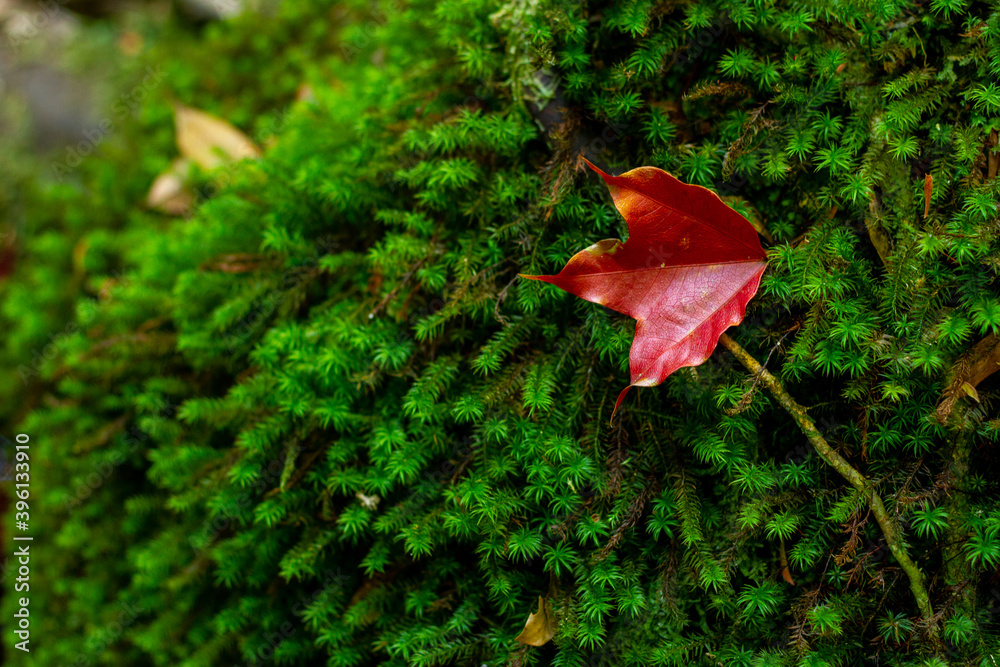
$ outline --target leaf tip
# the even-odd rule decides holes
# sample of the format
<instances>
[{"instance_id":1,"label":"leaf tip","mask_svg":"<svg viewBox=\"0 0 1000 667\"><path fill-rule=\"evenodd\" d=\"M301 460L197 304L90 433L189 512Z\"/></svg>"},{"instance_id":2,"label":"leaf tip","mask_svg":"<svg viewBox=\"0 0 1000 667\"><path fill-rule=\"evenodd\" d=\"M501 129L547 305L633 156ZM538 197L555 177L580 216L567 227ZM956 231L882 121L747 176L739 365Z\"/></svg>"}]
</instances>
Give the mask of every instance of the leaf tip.
<instances>
[{"instance_id":1,"label":"leaf tip","mask_svg":"<svg viewBox=\"0 0 1000 667\"><path fill-rule=\"evenodd\" d=\"M618 396L611 418L612 422L615 416L618 412L621 406L626 395L629 391L633 385L630 384L623 389Z\"/></svg>"},{"instance_id":2,"label":"leaf tip","mask_svg":"<svg viewBox=\"0 0 1000 667\"><path fill-rule=\"evenodd\" d=\"M601 169L595 165L588 159L581 154L580 158L589 168L598 174L606 181L609 177L609 175Z\"/></svg>"}]
</instances>

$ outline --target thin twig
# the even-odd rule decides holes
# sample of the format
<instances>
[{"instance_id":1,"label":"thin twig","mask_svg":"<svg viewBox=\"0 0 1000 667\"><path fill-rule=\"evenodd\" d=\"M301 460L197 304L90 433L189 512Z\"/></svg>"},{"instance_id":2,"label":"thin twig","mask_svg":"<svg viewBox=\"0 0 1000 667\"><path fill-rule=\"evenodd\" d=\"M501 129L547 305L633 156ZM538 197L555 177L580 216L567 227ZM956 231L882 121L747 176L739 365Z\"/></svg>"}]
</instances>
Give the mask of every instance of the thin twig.
<instances>
[{"instance_id":1,"label":"thin twig","mask_svg":"<svg viewBox=\"0 0 1000 667\"><path fill-rule=\"evenodd\" d=\"M499 293L495 305L494 314L496 318L502 325L506 326L510 319L501 314L499 309L502 303L506 298L510 287L512 286L519 276L516 274Z\"/></svg>"},{"instance_id":2,"label":"thin twig","mask_svg":"<svg viewBox=\"0 0 1000 667\"><path fill-rule=\"evenodd\" d=\"M743 412L749 407L761 381L760 373L754 375L750 387L746 391L738 403L725 411L728 416L734 416ZM799 328L797 324L787 331L771 349L762 367L766 369L774 353L780 346L788 335Z\"/></svg>"},{"instance_id":3,"label":"thin twig","mask_svg":"<svg viewBox=\"0 0 1000 667\"><path fill-rule=\"evenodd\" d=\"M892 553L909 578L910 587L918 606L932 636L937 636L933 610L925 584L923 573L906 552L902 530L895 519L888 512L874 485L842 456L830 446L820 433L804 408L792 399L781 383L752 356L724 332L719 340L751 373L757 375L776 399L794 419L818 454L853 486L865 496Z\"/></svg>"},{"instance_id":4,"label":"thin twig","mask_svg":"<svg viewBox=\"0 0 1000 667\"><path fill-rule=\"evenodd\" d=\"M373 319L377 313L388 304L396 295L400 288L406 285L419 268L423 265L427 258L422 258L414 264L414 266L403 277L399 284L368 314L368 319Z\"/></svg>"}]
</instances>

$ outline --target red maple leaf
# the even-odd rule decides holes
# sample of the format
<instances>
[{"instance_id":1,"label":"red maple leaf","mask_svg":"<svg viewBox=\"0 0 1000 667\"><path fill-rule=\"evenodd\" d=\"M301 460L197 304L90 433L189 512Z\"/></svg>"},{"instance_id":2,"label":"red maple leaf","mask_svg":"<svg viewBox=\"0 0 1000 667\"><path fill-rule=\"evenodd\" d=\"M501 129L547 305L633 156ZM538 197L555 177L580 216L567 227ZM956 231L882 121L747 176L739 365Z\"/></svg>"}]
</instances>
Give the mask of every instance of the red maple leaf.
<instances>
[{"instance_id":1,"label":"red maple leaf","mask_svg":"<svg viewBox=\"0 0 1000 667\"><path fill-rule=\"evenodd\" d=\"M558 275L525 275L521 277L548 282L572 294L635 318L636 328L630 355L631 384L620 393L614 409L616 413L631 386L656 386L680 367L701 365L711 354L724 330L742 321L748 301L755 295L766 264L765 255L754 227L709 189L684 183L656 167L639 167L619 176L610 176L585 160L588 166L602 176L620 213L628 223L629 237L624 243L616 239L602 240L574 255Z\"/></svg>"}]
</instances>

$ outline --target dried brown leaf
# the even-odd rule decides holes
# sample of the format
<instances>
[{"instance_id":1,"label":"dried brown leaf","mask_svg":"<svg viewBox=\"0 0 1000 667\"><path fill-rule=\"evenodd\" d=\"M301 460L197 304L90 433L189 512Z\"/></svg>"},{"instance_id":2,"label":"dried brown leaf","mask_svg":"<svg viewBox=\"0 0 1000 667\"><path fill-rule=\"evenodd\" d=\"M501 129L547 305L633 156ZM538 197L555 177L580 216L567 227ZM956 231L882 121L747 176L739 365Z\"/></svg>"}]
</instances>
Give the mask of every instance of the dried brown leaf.
<instances>
[{"instance_id":1,"label":"dried brown leaf","mask_svg":"<svg viewBox=\"0 0 1000 667\"><path fill-rule=\"evenodd\" d=\"M523 631L516 637L515 641L532 646L542 646L550 641L555 635L557 627L557 621L545 597L539 596L538 611L529 615Z\"/></svg>"},{"instance_id":2,"label":"dried brown leaf","mask_svg":"<svg viewBox=\"0 0 1000 667\"><path fill-rule=\"evenodd\" d=\"M965 394L979 401L976 386L1000 368L1000 339L993 333L980 341L956 362L951 371L951 381L943 393L937 409L937 417L942 423L946 422L957 400Z\"/></svg>"},{"instance_id":3,"label":"dried brown leaf","mask_svg":"<svg viewBox=\"0 0 1000 667\"><path fill-rule=\"evenodd\" d=\"M199 110L176 103L175 108L176 142L181 155L189 159L204 169L213 169L229 162L247 158L260 158L260 151L247 136L225 121Z\"/></svg>"},{"instance_id":4,"label":"dried brown leaf","mask_svg":"<svg viewBox=\"0 0 1000 667\"><path fill-rule=\"evenodd\" d=\"M796 583L791 573L788 562L784 540L781 540L780 545L780 552L779 552L781 568L781 574L786 583L792 586L796 586Z\"/></svg>"},{"instance_id":5,"label":"dried brown leaf","mask_svg":"<svg viewBox=\"0 0 1000 667\"><path fill-rule=\"evenodd\" d=\"M183 158L179 158L173 162L169 168L157 176L150 188L146 200L147 207L172 215L183 215L189 211L194 202L194 196L187 187L191 162Z\"/></svg>"}]
</instances>

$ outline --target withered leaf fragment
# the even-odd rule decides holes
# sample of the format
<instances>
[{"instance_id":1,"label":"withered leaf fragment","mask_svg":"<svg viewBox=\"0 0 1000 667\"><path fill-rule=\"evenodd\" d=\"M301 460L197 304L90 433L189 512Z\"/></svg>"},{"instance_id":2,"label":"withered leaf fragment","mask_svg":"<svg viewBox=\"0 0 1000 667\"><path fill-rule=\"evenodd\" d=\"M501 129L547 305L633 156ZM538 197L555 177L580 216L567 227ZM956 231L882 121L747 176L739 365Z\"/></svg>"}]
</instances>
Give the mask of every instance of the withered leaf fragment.
<instances>
[{"instance_id":1,"label":"withered leaf fragment","mask_svg":"<svg viewBox=\"0 0 1000 667\"><path fill-rule=\"evenodd\" d=\"M531 646L542 646L551 640L555 635L557 627L557 621L545 597L539 596L538 609L535 613L530 613L523 630L514 640Z\"/></svg>"}]
</instances>

